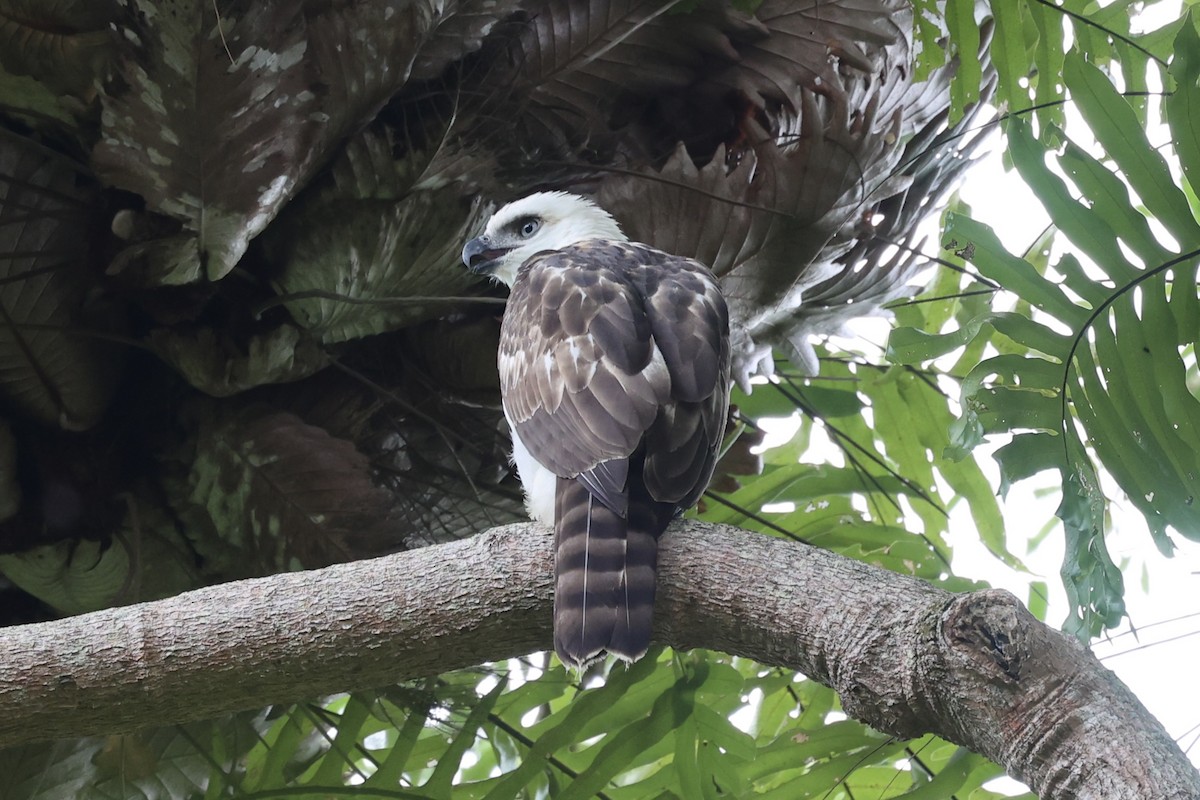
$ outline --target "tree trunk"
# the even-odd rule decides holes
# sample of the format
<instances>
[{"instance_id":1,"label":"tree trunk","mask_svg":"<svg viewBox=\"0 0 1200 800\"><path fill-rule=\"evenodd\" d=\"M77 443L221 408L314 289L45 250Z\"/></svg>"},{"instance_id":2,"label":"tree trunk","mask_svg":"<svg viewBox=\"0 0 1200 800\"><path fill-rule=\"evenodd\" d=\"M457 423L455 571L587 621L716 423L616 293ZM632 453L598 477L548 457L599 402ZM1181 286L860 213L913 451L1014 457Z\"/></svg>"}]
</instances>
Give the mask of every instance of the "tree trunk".
<instances>
[{"instance_id":1,"label":"tree trunk","mask_svg":"<svg viewBox=\"0 0 1200 800\"><path fill-rule=\"evenodd\" d=\"M998 590L955 595L918 580L813 548L723 526L685 521L665 535L660 552L657 639L678 648L707 647L796 670L839 691L846 712L886 733L906 738L932 732L995 760L1045 798L1200 798L1200 777L1168 734L1120 681L1074 640L1038 622L1010 595ZM56 738L116 732L206 718L231 711L340 691L373 687L545 649L551 643L552 539L542 528L519 523L468 539L373 560L216 586L165 600L0 631L0 746Z\"/></svg>"}]
</instances>

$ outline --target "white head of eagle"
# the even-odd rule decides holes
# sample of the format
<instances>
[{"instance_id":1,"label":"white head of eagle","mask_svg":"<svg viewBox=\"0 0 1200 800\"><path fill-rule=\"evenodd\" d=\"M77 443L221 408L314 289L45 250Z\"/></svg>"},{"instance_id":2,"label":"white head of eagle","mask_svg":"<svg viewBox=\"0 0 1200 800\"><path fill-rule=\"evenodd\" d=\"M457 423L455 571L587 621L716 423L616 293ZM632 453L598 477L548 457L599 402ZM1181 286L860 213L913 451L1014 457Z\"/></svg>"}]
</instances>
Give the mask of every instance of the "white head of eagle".
<instances>
[{"instance_id":1,"label":"white head of eagle","mask_svg":"<svg viewBox=\"0 0 1200 800\"><path fill-rule=\"evenodd\" d=\"M512 432L513 454L531 517L555 528L554 647L564 663L579 667L607 652L631 660L644 655L651 640L657 540L670 521L699 498L711 477L724 428L728 400L730 356L728 311L715 277L703 264L627 240L612 217L588 199L560 192L545 192L510 203L494 213L483 234L464 245L462 259L475 272L490 275L512 288L501 326L498 363L504 413Z\"/></svg>"},{"instance_id":2,"label":"white head of eagle","mask_svg":"<svg viewBox=\"0 0 1200 800\"><path fill-rule=\"evenodd\" d=\"M482 235L467 242L462 251L462 261L474 272L488 275L511 287L515 281L517 271L524 262L538 252L559 250L579 242L596 239L627 241L615 220L605 211L590 200L578 195L555 191L533 194L504 206L491 217Z\"/></svg>"}]
</instances>

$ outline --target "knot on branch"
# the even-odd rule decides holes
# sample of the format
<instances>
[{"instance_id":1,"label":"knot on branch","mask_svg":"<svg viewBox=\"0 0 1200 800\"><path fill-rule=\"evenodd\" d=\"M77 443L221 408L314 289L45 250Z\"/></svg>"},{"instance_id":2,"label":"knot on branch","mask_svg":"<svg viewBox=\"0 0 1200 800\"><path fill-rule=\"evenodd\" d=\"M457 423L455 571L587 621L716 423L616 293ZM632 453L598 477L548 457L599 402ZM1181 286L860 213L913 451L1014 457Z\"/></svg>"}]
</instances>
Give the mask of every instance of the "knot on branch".
<instances>
[{"instance_id":1,"label":"knot on branch","mask_svg":"<svg viewBox=\"0 0 1200 800\"><path fill-rule=\"evenodd\" d=\"M1018 683L1022 677L1022 671L1030 655L1030 625L1040 625L1018 599L1007 591L993 589L957 596L946 606L941 618L941 635L948 648L946 657L967 663L985 677L1005 683Z\"/></svg>"}]
</instances>

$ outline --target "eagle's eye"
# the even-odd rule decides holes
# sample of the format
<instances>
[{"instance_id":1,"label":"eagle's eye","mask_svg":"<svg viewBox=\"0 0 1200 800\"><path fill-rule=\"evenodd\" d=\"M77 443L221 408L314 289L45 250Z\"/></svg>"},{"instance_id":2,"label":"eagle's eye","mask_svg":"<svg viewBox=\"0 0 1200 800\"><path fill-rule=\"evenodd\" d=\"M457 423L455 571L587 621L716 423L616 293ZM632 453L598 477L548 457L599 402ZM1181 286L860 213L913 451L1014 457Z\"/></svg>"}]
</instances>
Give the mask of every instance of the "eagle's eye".
<instances>
[{"instance_id":1,"label":"eagle's eye","mask_svg":"<svg viewBox=\"0 0 1200 800\"><path fill-rule=\"evenodd\" d=\"M540 220L530 218L524 221L520 228L520 234L523 238L527 238L533 235L537 231L540 226Z\"/></svg>"}]
</instances>

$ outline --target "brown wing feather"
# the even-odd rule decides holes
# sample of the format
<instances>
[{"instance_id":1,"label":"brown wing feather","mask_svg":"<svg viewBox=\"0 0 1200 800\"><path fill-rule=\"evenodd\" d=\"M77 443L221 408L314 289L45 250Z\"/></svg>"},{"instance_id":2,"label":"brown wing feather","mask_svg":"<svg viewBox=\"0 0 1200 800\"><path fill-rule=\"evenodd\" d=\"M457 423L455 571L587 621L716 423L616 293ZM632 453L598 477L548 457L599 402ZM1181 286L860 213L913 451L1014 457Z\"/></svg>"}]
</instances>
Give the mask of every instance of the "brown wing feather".
<instances>
[{"instance_id":1,"label":"brown wing feather","mask_svg":"<svg viewBox=\"0 0 1200 800\"><path fill-rule=\"evenodd\" d=\"M660 405L669 400L669 378L665 370L650 369L655 352L650 323L638 293L619 269L597 267L592 254L578 246L536 257L525 265L514 287L502 328L499 365L506 413L533 456L548 469L563 477L574 477L604 461L630 456L655 418Z\"/></svg>"},{"instance_id":2,"label":"brown wing feather","mask_svg":"<svg viewBox=\"0 0 1200 800\"><path fill-rule=\"evenodd\" d=\"M660 414L646 434L643 479L651 497L686 509L696 503L708 484L714 469L727 415L729 392L730 351L728 311L715 279L705 268L669 272L656 271L647 266L639 270L648 274L638 282L646 287L645 297L654 340L661 351L670 376L672 403Z\"/></svg>"},{"instance_id":3,"label":"brown wing feather","mask_svg":"<svg viewBox=\"0 0 1200 800\"><path fill-rule=\"evenodd\" d=\"M501 334L499 363L506 413L534 459L561 477L577 477L605 462L630 458L649 434L656 444L647 451L647 471L656 476L650 494L665 501L694 503L710 477L727 405L729 352L727 311L714 278L702 264L636 244L593 240L536 256L524 265L514 287ZM601 473L584 478L592 490L619 489ZM605 470L625 477L625 468ZM672 462L685 457L690 468Z\"/></svg>"}]
</instances>

